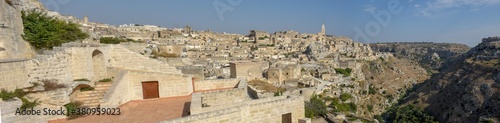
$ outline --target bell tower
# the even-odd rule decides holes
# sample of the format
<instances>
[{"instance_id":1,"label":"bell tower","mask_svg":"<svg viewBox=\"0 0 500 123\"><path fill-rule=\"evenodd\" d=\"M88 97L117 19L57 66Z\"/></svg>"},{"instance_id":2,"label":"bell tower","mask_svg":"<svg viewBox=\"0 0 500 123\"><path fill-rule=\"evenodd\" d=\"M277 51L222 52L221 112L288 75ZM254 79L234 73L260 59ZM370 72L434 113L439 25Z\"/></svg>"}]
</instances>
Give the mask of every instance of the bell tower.
<instances>
[{"instance_id":1,"label":"bell tower","mask_svg":"<svg viewBox=\"0 0 500 123\"><path fill-rule=\"evenodd\" d=\"M89 20L88 21L88 16L87 15L83 17L85 18L83 20L85 24L87 24Z\"/></svg>"},{"instance_id":2,"label":"bell tower","mask_svg":"<svg viewBox=\"0 0 500 123\"><path fill-rule=\"evenodd\" d=\"M326 31L325 26L323 23L320 34L322 35L326 35Z\"/></svg>"}]
</instances>

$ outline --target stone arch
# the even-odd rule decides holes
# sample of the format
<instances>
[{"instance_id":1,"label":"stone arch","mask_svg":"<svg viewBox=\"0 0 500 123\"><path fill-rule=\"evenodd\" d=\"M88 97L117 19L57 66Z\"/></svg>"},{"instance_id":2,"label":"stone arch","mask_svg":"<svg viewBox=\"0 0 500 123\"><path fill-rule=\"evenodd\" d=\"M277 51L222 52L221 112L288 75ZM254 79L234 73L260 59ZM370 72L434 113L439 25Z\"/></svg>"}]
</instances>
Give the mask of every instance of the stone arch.
<instances>
[{"instance_id":1,"label":"stone arch","mask_svg":"<svg viewBox=\"0 0 500 123\"><path fill-rule=\"evenodd\" d=\"M92 53L92 63L93 81L97 81L104 78L106 74L106 69L105 60L104 56L102 52L98 50L94 50Z\"/></svg>"},{"instance_id":2,"label":"stone arch","mask_svg":"<svg viewBox=\"0 0 500 123\"><path fill-rule=\"evenodd\" d=\"M71 102L76 101L77 97L80 93L81 92L80 89L83 88L87 87L91 87L90 82L76 82L74 83L70 86L72 89L69 95L67 95L71 98L70 99Z\"/></svg>"}]
</instances>

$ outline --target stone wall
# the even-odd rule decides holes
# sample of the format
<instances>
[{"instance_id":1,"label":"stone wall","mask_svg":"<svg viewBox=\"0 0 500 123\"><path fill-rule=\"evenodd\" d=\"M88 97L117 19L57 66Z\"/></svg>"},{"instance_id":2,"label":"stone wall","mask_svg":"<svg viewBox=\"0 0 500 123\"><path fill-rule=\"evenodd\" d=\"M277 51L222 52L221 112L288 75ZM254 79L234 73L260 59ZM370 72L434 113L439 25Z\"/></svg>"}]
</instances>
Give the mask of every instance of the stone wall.
<instances>
[{"instance_id":1,"label":"stone wall","mask_svg":"<svg viewBox=\"0 0 500 123\"><path fill-rule=\"evenodd\" d=\"M15 115L16 110L22 105L22 101L18 98L14 98L14 99L7 101L1 101L0 99L0 112L1 117L0 122L5 123L46 123L48 119L59 119L66 118L66 116L65 115ZM34 110L40 110L42 114L44 113L44 108L55 110L59 110L61 109L66 110L61 106L42 105L44 104L41 105L36 107L35 106Z\"/></svg>"},{"instance_id":2,"label":"stone wall","mask_svg":"<svg viewBox=\"0 0 500 123\"><path fill-rule=\"evenodd\" d=\"M210 90L219 89L236 88L240 80L235 78L231 78L233 79L224 79L206 80L196 81L194 82L195 90L196 91Z\"/></svg>"},{"instance_id":3,"label":"stone wall","mask_svg":"<svg viewBox=\"0 0 500 123\"><path fill-rule=\"evenodd\" d=\"M167 121L163 121L163 123L187 122L194 123L208 123L231 122L251 123L260 122L282 122L282 115L285 114L291 113L293 123L298 123L300 118L301 119L305 117L304 101L304 97L296 97L286 98L282 96L279 97L264 99L250 101L243 105L236 107L223 109L215 111L198 114L194 114L186 117L175 119Z\"/></svg>"},{"instance_id":4,"label":"stone wall","mask_svg":"<svg viewBox=\"0 0 500 123\"><path fill-rule=\"evenodd\" d=\"M119 106L120 105L132 100L133 98L131 97L132 93L129 88L130 86L129 77L125 75L129 74L128 73L128 71L121 71L115 78L115 80L112 85L100 101L101 107L114 108Z\"/></svg>"},{"instance_id":5,"label":"stone wall","mask_svg":"<svg viewBox=\"0 0 500 123\"><path fill-rule=\"evenodd\" d=\"M63 52L58 52L60 53L56 53L48 55L39 55L34 59L33 59L26 63L29 72L29 76L28 82L38 82L42 80L57 80L58 83L62 83L69 84L73 82L73 76L72 78L71 63L70 54Z\"/></svg>"},{"instance_id":6,"label":"stone wall","mask_svg":"<svg viewBox=\"0 0 500 123\"><path fill-rule=\"evenodd\" d=\"M119 45L112 45L113 49L109 53L109 59L107 59L111 67L121 68L125 69L141 71L155 72L164 73L180 74L182 72L174 67L160 61L143 56L137 53L135 53Z\"/></svg>"},{"instance_id":7,"label":"stone wall","mask_svg":"<svg viewBox=\"0 0 500 123\"><path fill-rule=\"evenodd\" d=\"M255 62L253 61L244 61L242 62L234 62L230 63L231 74L230 75L231 78L246 78L250 80L255 79L259 79L263 78L263 74L262 74L265 69L269 68L269 63L264 61Z\"/></svg>"},{"instance_id":8,"label":"stone wall","mask_svg":"<svg viewBox=\"0 0 500 123\"><path fill-rule=\"evenodd\" d=\"M115 77L116 80L101 101L101 107L116 107L129 101L134 100L143 100L142 82L149 81L158 81L159 87L159 96L160 98L190 95L193 91L191 76L184 75L178 74L170 74L162 73L148 72L129 70L123 70L128 72L122 74Z\"/></svg>"},{"instance_id":9,"label":"stone wall","mask_svg":"<svg viewBox=\"0 0 500 123\"><path fill-rule=\"evenodd\" d=\"M103 79L106 71L105 70L106 66L109 66L109 62L105 62L109 59L109 55L107 55L111 48L109 47L101 46L103 47L71 47L70 50L71 53L72 75L74 79L82 79L82 78L91 80L96 81ZM103 54L99 56L99 52ZM93 55L97 55L94 58ZM94 72L98 72L99 73L94 73Z\"/></svg>"},{"instance_id":10,"label":"stone wall","mask_svg":"<svg viewBox=\"0 0 500 123\"><path fill-rule=\"evenodd\" d=\"M180 69L183 74L189 74L194 76L194 80L196 81L203 80L205 79L204 70L203 66L187 66L180 68Z\"/></svg>"},{"instance_id":11,"label":"stone wall","mask_svg":"<svg viewBox=\"0 0 500 123\"><path fill-rule=\"evenodd\" d=\"M17 88L22 88L32 86L31 82L39 82L42 80L53 80L59 83L71 84L73 78L71 75L71 64L70 55L64 52L59 52L61 53L56 53L44 55L39 55L34 59L29 60L9 61L0 61L0 88L3 88L7 90L13 90Z\"/></svg>"},{"instance_id":12,"label":"stone wall","mask_svg":"<svg viewBox=\"0 0 500 123\"><path fill-rule=\"evenodd\" d=\"M27 65L28 61L12 61L10 62L0 62L0 88L2 88L8 90L13 90L17 88L21 88L25 86L25 84L27 84L29 72L27 68Z\"/></svg>"},{"instance_id":13,"label":"stone wall","mask_svg":"<svg viewBox=\"0 0 500 123\"><path fill-rule=\"evenodd\" d=\"M247 93L245 89L235 89L231 90L225 90L221 91L209 92L196 93L192 95L191 110L191 114L197 114L217 110L238 106L247 101L249 101L252 99L247 96Z\"/></svg>"}]
</instances>

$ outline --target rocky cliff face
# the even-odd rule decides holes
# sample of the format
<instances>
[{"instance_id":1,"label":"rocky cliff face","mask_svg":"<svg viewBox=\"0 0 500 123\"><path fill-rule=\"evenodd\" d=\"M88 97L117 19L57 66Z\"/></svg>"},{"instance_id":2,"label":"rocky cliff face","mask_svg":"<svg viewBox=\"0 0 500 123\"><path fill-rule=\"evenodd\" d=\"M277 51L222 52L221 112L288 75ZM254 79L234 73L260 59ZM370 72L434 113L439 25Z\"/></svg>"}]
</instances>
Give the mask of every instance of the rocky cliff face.
<instances>
[{"instance_id":1,"label":"rocky cliff face","mask_svg":"<svg viewBox=\"0 0 500 123\"><path fill-rule=\"evenodd\" d=\"M414 61L418 63L422 66L427 69L438 70L446 60L464 53L471 49L467 46L462 44L439 43L435 43L413 42L399 42L397 43L382 43L370 44L371 48L375 51L382 52L391 52L395 56L399 58L408 59Z\"/></svg>"},{"instance_id":2,"label":"rocky cliff face","mask_svg":"<svg viewBox=\"0 0 500 123\"><path fill-rule=\"evenodd\" d=\"M13 7L18 4L9 0L0 0L0 60L6 60L23 59L32 58L35 54L28 42L24 41L21 36L23 33L23 25L20 10Z\"/></svg>"},{"instance_id":3,"label":"rocky cliff face","mask_svg":"<svg viewBox=\"0 0 500 123\"><path fill-rule=\"evenodd\" d=\"M373 118L374 115L379 115L383 112L389 107L396 103L400 97L404 95L407 90L415 85L423 82L429 78L429 76L424 69L417 64L405 59L398 59L394 57L388 57L390 58L380 59L373 61L367 62L363 67L363 73L366 77L366 81L359 82L362 89L359 93L355 93L356 97L361 97L357 105L360 107L358 112L363 112L359 115L367 118Z\"/></svg>"},{"instance_id":4,"label":"rocky cliff face","mask_svg":"<svg viewBox=\"0 0 500 123\"><path fill-rule=\"evenodd\" d=\"M424 108L442 122L462 122L499 121L500 117L500 38L496 37L482 39L483 42L466 53L456 58L456 59L447 61L443 67L440 73L434 75L428 80L417 88L404 102L408 104L416 104Z\"/></svg>"}]
</instances>

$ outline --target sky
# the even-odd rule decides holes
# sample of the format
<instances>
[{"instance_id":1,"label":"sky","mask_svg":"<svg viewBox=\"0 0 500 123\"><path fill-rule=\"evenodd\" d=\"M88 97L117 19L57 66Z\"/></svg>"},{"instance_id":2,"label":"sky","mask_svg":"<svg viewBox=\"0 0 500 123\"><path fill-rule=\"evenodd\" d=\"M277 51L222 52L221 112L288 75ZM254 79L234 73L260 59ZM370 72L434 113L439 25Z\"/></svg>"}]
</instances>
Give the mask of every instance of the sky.
<instances>
[{"instance_id":1,"label":"sky","mask_svg":"<svg viewBox=\"0 0 500 123\"><path fill-rule=\"evenodd\" d=\"M220 32L248 34L250 30L262 30L271 33L278 31L294 30L304 33L318 33L321 29L321 25L325 23L327 35L346 36L363 43L390 42L436 42L459 43L475 46L485 37L500 35L500 0L387 0L262 0L146 0L142 1L136 0L40 0L49 9L65 15L70 15L80 18L87 15L90 21L118 25L132 23L154 25L171 28L183 27L188 25L197 30L210 30Z\"/></svg>"}]
</instances>

